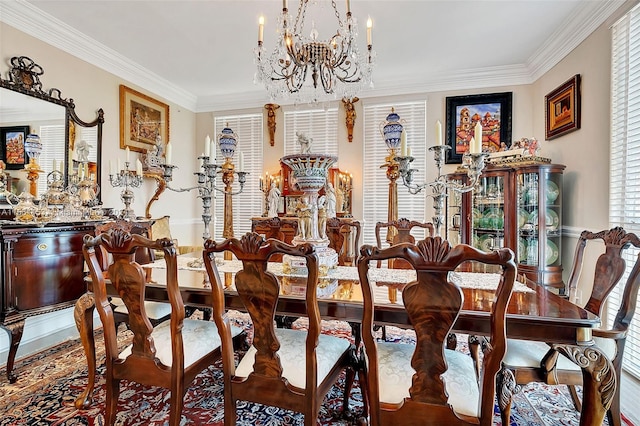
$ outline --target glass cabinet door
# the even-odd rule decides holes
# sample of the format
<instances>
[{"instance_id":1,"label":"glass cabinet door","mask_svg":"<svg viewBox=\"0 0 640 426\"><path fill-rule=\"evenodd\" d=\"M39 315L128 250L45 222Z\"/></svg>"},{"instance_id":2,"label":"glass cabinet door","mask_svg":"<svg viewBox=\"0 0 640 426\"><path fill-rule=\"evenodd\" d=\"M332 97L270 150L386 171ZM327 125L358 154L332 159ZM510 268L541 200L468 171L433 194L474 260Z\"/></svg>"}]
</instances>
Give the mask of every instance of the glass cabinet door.
<instances>
[{"instance_id":1,"label":"glass cabinet door","mask_svg":"<svg viewBox=\"0 0 640 426\"><path fill-rule=\"evenodd\" d=\"M481 177L478 185L472 193L472 209L471 209L472 221L471 245L472 245L484 251L490 251L494 249L505 247L505 189L506 187L505 174L486 174Z\"/></svg>"},{"instance_id":2,"label":"glass cabinet door","mask_svg":"<svg viewBox=\"0 0 640 426\"><path fill-rule=\"evenodd\" d=\"M545 167L538 167L530 169L523 169L517 175L516 181L517 209L517 230L518 242L517 259L525 273L529 268L538 271L537 282L557 288L560 293L564 292L561 276L562 177L562 173Z\"/></svg>"}]
</instances>

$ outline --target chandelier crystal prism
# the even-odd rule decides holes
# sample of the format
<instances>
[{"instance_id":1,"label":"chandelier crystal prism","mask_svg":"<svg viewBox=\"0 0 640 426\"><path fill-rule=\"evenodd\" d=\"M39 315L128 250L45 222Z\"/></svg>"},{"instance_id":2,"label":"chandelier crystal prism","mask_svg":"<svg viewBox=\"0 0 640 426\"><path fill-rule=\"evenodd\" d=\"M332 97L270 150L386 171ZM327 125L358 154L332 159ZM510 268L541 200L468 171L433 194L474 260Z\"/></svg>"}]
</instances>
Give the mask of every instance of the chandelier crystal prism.
<instances>
[{"instance_id":1,"label":"chandelier crystal prism","mask_svg":"<svg viewBox=\"0 0 640 426\"><path fill-rule=\"evenodd\" d=\"M278 21L278 43L269 55L263 43L264 20L261 16L259 23L258 45L254 52L257 69L256 79L262 82L272 100L292 98L298 102L317 102L331 97L335 99L344 98L352 99L363 87L371 84L371 75L376 53L372 49L371 36L372 24L370 18L367 23L367 53L361 54L357 45L358 30L357 23L350 10L350 1L346 0L346 18L342 20L334 0L330 1L338 23L338 30L329 40L323 41L318 39L318 31L313 23L308 37L303 35L309 0L300 0L295 22L287 9L287 0L283 0L283 9Z\"/></svg>"}]
</instances>

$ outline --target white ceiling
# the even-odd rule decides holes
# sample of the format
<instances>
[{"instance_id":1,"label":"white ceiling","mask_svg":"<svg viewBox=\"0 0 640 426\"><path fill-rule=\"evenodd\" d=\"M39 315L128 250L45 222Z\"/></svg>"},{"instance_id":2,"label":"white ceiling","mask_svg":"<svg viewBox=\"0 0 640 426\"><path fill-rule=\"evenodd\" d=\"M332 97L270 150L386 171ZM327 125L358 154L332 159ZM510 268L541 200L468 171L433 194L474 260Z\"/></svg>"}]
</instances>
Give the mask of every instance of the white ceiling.
<instances>
[{"instance_id":1,"label":"white ceiling","mask_svg":"<svg viewBox=\"0 0 640 426\"><path fill-rule=\"evenodd\" d=\"M275 44L275 25L282 6L282 0L155 0L119 1L97 0L0 0L1 20L167 99L197 112L259 105L269 100L260 84L254 84L253 50L256 46L258 16L265 15L265 45L270 51ZM621 6L625 0L445 0L413 1L351 0L351 9L360 26L360 50L364 49L367 17L373 19L373 44L378 57L373 74L374 88L365 90L360 97L531 83L558 62ZM325 39L336 29L337 23L328 0L311 0L307 14L320 30L320 38ZM339 13L344 14L346 0L337 0ZM297 2L289 0L290 13L295 14Z\"/></svg>"}]
</instances>

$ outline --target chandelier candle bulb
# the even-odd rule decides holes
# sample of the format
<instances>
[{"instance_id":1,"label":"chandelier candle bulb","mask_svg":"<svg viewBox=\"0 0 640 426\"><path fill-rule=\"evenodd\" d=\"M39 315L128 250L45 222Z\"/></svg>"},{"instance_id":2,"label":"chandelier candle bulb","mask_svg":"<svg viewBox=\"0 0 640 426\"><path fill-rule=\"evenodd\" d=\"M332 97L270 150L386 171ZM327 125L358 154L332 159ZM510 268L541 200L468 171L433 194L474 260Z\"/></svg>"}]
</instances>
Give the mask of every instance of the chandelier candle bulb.
<instances>
[{"instance_id":1,"label":"chandelier candle bulb","mask_svg":"<svg viewBox=\"0 0 640 426\"><path fill-rule=\"evenodd\" d=\"M207 135L205 139L205 149L204 156L209 157L210 157L211 149L211 140L209 135Z\"/></svg>"},{"instance_id":2,"label":"chandelier candle bulb","mask_svg":"<svg viewBox=\"0 0 640 426\"><path fill-rule=\"evenodd\" d=\"M287 0L283 0L282 5L283 3L283 10L287 10Z\"/></svg>"},{"instance_id":3,"label":"chandelier candle bulb","mask_svg":"<svg viewBox=\"0 0 640 426\"><path fill-rule=\"evenodd\" d=\"M259 18L259 27L258 38L258 42L261 43L263 42L264 22L264 18L265 17L261 16Z\"/></svg>"},{"instance_id":4,"label":"chandelier candle bulb","mask_svg":"<svg viewBox=\"0 0 640 426\"><path fill-rule=\"evenodd\" d=\"M136 172L138 176L142 176L142 164L140 160L141 159L136 159Z\"/></svg>"},{"instance_id":5,"label":"chandelier candle bulb","mask_svg":"<svg viewBox=\"0 0 640 426\"><path fill-rule=\"evenodd\" d=\"M172 146L170 142L168 142L166 146L165 159L167 164L173 164L171 163L172 159Z\"/></svg>"},{"instance_id":6,"label":"chandelier candle bulb","mask_svg":"<svg viewBox=\"0 0 640 426\"><path fill-rule=\"evenodd\" d=\"M111 160L109 160L109 173L110 175L114 175L115 174L114 172L114 168L113 161Z\"/></svg>"},{"instance_id":7,"label":"chandelier candle bulb","mask_svg":"<svg viewBox=\"0 0 640 426\"><path fill-rule=\"evenodd\" d=\"M244 171L244 156L243 152L239 152L239 171L242 172Z\"/></svg>"},{"instance_id":8,"label":"chandelier candle bulb","mask_svg":"<svg viewBox=\"0 0 640 426\"><path fill-rule=\"evenodd\" d=\"M119 157L117 160L117 171L119 174L122 169L121 165L121 161Z\"/></svg>"},{"instance_id":9,"label":"chandelier candle bulb","mask_svg":"<svg viewBox=\"0 0 640 426\"><path fill-rule=\"evenodd\" d=\"M407 152L406 156L411 157L412 153L411 147L407 147Z\"/></svg>"},{"instance_id":10,"label":"chandelier candle bulb","mask_svg":"<svg viewBox=\"0 0 640 426\"><path fill-rule=\"evenodd\" d=\"M442 130L442 126L440 121L438 120L436 123L436 145L439 146L443 145Z\"/></svg>"},{"instance_id":11,"label":"chandelier candle bulb","mask_svg":"<svg viewBox=\"0 0 640 426\"><path fill-rule=\"evenodd\" d=\"M480 122L478 121L475 126L474 131L474 137L476 141L479 145L480 146L480 150L478 153L482 150L482 126Z\"/></svg>"},{"instance_id":12,"label":"chandelier candle bulb","mask_svg":"<svg viewBox=\"0 0 640 426\"><path fill-rule=\"evenodd\" d=\"M57 170L57 162L54 158L53 162L53 166L52 170L55 171Z\"/></svg>"},{"instance_id":13,"label":"chandelier candle bulb","mask_svg":"<svg viewBox=\"0 0 640 426\"><path fill-rule=\"evenodd\" d=\"M372 22L371 18L368 18L367 23L367 45L370 46L372 45Z\"/></svg>"},{"instance_id":14,"label":"chandelier candle bulb","mask_svg":"<svg viewBox=\"0 0 640 426\"><path fill-rule=\"evenodd\" d=\"M130 162L130 150L128 146L127 146L125 150L126 154L126 162Z\"/></svg>"},{"instance_id":15,"label":"chandelier candle bulb","mask_svg":"<svg viewBox=\"0 0 640 426\"><path fill-rule=\"evenodd\" d=\"M349 13L350 13L350 0L346 0L346 12Z\"/></svg>"}]
</instances>

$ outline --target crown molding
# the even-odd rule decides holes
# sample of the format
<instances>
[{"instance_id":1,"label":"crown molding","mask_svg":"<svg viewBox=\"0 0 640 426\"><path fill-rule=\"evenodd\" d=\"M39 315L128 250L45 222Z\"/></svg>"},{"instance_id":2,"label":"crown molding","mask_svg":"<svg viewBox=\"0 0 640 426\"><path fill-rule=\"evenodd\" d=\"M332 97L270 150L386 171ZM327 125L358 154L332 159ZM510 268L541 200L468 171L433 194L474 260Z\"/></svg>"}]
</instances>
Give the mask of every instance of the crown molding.
<instances>
[{"instance_id":1,"label":"crown molding","mask_svg":"<svg viewBox=\"0 0 640 426\"><path fill-rule=\"evenodd\" d=\"M583 5L577 13L572 16L570 21L551 34L544 44L531 56L527 62L532 81L537 80L557 64L590 35L627 1L624 0L583 1Z\"/></svg>"},{"instance_id":2,"label":"crown molding","mask_svg":"<svg viewBox=\"0 0 640 426\"><path fill-rule=\"evenodd\" d=\"M197 97L139 65L110 48L83 34L61 21L44 12L40 9L23 0L2 1L2 12L0 16L1 21L16 28L25 33L119 77L151 92L156 95L193 111L196 107Z\"/></svg>"},{"instance_id":3,"label":"crown molding","mask_svg":"<svg viewBox=\"0 0 640 426\"><path fill-rule=\"evenodd\" d=\"M160 77L151 71L138 65L115 51L88 37L23 0L3 1L0 20L28 34L170 101L195 112L251 108L270 101L264 90L257 86L255 90L240 93L197 96ZM531 84L555 66L627 1L624 0L583 1L583 6L562 28L551 34L545 43L528 59L527 63L494 68L472 69L438 75L427 75L415 81L399 80L380 82L378 87L362 91L360 98L481 88ZM294 104L283 99L282 104Z\"/></svg>"}]
</instances>

